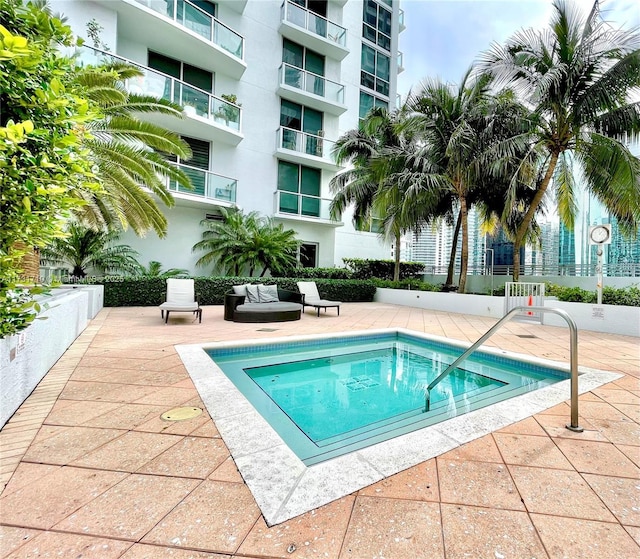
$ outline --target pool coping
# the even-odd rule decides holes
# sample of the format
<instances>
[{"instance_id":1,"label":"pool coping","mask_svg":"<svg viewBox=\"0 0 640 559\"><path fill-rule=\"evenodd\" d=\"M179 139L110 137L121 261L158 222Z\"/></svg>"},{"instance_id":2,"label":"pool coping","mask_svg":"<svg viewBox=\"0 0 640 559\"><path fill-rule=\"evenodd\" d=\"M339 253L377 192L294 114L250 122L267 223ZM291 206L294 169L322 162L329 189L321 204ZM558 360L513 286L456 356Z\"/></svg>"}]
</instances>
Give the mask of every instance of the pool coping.
<instances>
[{"instance_id":1,"label":"pool coping","mask_svg":"<svg viewBox=\"0 0 640 559\"><path fill-rule=\"evenodd\" d=\"M280 523L333 501L480 437L566 401L570 398L570 379L565 380L397 437L312 466L305 466L302 462L207 354L206 349L225 349L250 345L267 345L303 341L398 333L467 349L471 344L404 328L387 328L367 330L195 344L182 344L175 347L219 432L269 526ZM585 393L623 376L617 373L579 366L579 394ZM484 346L478 350L491 355L512 357L536 365L555 367L569 372L569 364Z\"/></svg>"}]
</instances>

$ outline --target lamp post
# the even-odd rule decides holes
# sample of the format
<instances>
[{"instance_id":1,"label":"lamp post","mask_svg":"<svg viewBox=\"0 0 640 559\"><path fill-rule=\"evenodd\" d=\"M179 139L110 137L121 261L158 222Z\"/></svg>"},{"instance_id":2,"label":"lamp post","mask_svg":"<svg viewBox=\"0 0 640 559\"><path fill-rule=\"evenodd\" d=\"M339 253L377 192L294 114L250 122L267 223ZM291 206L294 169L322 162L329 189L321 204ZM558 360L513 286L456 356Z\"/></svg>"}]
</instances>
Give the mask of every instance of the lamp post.
<instances>
[{"instance_id":1,"label":"lamp post","mask_svg":"<svg viewBox=\"0 0 640 559\"><path fill-rule=\"evenodd\" d=\"M490 268L491 274L491 296L493 295L494 275L494 249L489 248L485 248L484 252L485 260L485 271L487 267L486 258L487 251L488 252L490 252L491 258L490 266L492 267Z\"/></svg>"}]
</instances>

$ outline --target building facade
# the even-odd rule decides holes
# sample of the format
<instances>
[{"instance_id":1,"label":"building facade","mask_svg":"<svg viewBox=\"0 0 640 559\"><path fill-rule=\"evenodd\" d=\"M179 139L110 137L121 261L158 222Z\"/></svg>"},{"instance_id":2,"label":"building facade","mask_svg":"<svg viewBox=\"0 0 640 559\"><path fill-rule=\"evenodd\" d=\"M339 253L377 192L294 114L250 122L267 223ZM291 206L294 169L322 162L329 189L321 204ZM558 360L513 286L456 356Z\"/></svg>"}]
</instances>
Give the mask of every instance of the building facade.
<instances>
[{"instance_id":1,"label":"building facade","mask_svg":"<svg viewBox=\"0 0 640 559\"><path fill-rule=\"evenodd\" d=\"M300 259L306 266L341 266L343 257L388 257L390 247L382 245L376 232L356 231L347 212L339 222L329 216L330 193L329 182L339 170L330 151L339 136L355 126L372 106L395 106L397 74L402 70L402 55L398 50L398 34L405 27L398 0L53 0L51 9L65 16L77 35L87 39L78 56L86 64L116 57L140 66L145 75L125 85L129 89L175 100L186 108L183 120L154 116L154 121L179 133L191 147L194 155L189 161L176 161L190 176L195 190L183 191L175 184L167 185L174 191L175 207L163 209L169 221L167 236L161 240L152 232L142 239L128 232L122 240L141 253L141 264L155 259L167 267L187 268L193 273L210 273L211 269L195 269L198 256L190 248L201 239L204 219L217 219L220 207L236 206L247 212L256 211L294 229L302 243Z\"/></svg>"}]
</instances>

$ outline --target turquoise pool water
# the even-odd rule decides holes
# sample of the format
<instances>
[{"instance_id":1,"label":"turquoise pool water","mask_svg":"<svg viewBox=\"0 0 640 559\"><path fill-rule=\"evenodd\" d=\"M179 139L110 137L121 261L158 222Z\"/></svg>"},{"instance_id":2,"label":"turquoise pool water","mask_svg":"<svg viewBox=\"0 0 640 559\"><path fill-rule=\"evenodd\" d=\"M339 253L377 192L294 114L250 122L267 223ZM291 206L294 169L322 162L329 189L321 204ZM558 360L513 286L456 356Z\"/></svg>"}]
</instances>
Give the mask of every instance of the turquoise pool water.
<instances>
[{"instance_id":1,"label":"turquoise pool water","mask_svg":"<svg viewBox=\"0 0 640 559\"><path fill-rule=\"evenodd\" d=\"M362 448L568 378L565 372L505 357L477 352L432 390L429 411L425 413L425 387L463 351L458 348L400 333L357 336L353 338L320 340L272 345L245 346L240 348L208 350L208 354L305 464L310 465Z\"/></svg>"}]
</instances>

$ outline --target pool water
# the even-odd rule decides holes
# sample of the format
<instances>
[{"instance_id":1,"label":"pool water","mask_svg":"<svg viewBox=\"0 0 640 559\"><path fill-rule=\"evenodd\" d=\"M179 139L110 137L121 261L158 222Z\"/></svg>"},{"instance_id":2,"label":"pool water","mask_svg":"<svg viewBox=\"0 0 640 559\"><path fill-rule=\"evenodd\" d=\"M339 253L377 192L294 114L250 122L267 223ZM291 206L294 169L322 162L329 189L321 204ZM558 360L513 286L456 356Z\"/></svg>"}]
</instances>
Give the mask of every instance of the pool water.
<instances>
[{"instance_id":1,"label":"pool water","mask_svg":"<svg viewBox=\"0 0 640 559\"><path fill-rule=\"evenodd\" d=\"M425 411L425 387L461 354L462 349L400 333L388 333L347 338L226 349L208 350L208 354L304 463L310 465L371 445L568 378L567 372L492 354L475 353L431 390L429 411Z\"/></svg>"}]
</instances>

